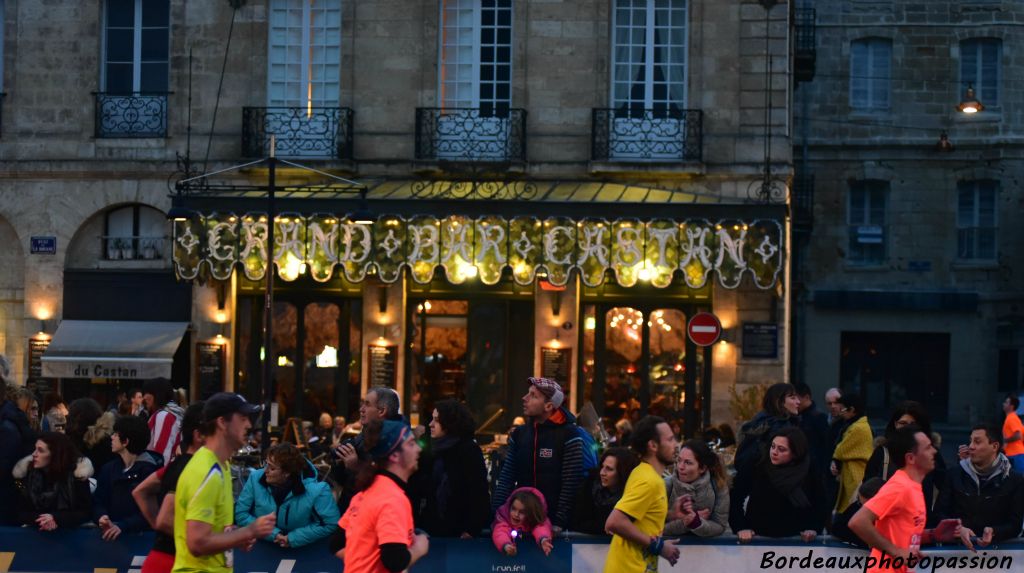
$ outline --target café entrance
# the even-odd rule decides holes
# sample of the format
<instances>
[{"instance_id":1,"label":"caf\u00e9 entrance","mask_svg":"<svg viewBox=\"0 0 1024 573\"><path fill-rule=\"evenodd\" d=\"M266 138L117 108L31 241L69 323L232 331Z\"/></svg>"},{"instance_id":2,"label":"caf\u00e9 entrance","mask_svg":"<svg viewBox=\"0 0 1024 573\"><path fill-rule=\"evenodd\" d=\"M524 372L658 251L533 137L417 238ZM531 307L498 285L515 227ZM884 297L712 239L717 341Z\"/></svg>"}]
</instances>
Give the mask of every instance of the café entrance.
<instances>
[{"instance_id":1,"label":"caf\u00e9 entrance","mask_svg":"<svg viewBox=\"0 0 1024 573\"><path fill-rule=\"evenodd\" d=\"M710 422L711 349L696 346L686 335L686 324L691 316L711 306L673 301L647 301L641 295L629 300L584 304L581 310L583 319L581 377L584 387L584 400L592 402L602 418L612 427L618 419L639 417L649 413L673 421L678 421L686 436L692 436Z\"/></svg>"}]
</instances>

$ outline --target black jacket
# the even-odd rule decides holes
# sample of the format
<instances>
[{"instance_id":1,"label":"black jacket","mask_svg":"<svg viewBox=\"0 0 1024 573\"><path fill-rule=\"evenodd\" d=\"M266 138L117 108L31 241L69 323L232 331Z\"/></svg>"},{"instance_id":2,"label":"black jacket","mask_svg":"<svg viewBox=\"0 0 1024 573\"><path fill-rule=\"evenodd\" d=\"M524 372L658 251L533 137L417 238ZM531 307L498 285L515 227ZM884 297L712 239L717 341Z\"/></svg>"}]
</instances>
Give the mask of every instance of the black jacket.
<instances>
[{"instance_id":1,"label":"black jacket","mask_svg":"<svg viewBox=\"0 0 1024 573\"><path fill-rule=\"evenodd\" d=\"M71 472L66 478L51 481L42 470L30 469L22 481L23 491L18 507L19 521L26 525L35 525L35 521L41 514L51 514L60 528L74 528L87 521L90 515L91 496L88 480L77 479Z\"/></svg>"},{"instance_id":2,"label":"black jacket","mask_svg":"<svg viewBox=\"0 0 1024 573\"><path fill-rule=\"evenodd\" d=\"M540 424L531 421L513 431L509 438L508 448L491 501L491 508L495 511L506 502L512 491L519 487L534 487L542 493L550 510L550 518L553 524L564 528L568 526L577 489L583 477L583 441L577 432L574 416L566 410L560 409L551 418Z\"/></svg>"},{"instance_id":3,"label":"black jacket","mask_svg":"<svg viewBox=\"0 0 1024 573\"><path fill-rule=\"evenodd\" d=\"M583 533L597 535L606 535L605 526L608 517L616 504L622 496L623 491L613 492L601 487L598 473L600 468L594 468L583 481L578 491L573 513L571 530ZM598 496L594 494L597 488L602 488Z\"/></svg>"},{"instance_id":4,"label":"black jacket","mask_svg":"<svg viewBox=\"0 0 1024 573\"><path fill-rule=\"evenodd\" d=\"M12 471L19 460L32 452L34 445L35 433L31 428L27 417L24 412L20 410L14 402L5 400L0 403L0 525L14 525L20 523L16 509L18 505L19 495L12 475Z\"/></svg>"},{"instance_id":5,"label":"black jacket","mask_svg":"<svg viewBox=\"0 0 1024 573\"><path fill-rule=\"evenodd\" d=\"M97 486L93 500L92 516L95 521L106 514L124 532L131 532L151 529L131 495L134 488L162 466L162 455L146 451L137 458L132 467L125 471L123 459L118 455L101 468L97 475Z\"/></svg>"},{"instance_id":6,"label":"black jacket","mask_svg":"<svg viewBox=\"0 0 1024 573\"><path fill-rule=\"evenodd\" d=\"M823 476L828 471L834 446L831 440L830 430L827 415L817 409L813 401L810 407L800 413L800 427L808 438L812 465L816 466Z\"/></svg>"},{"instance_id":7,"label":"black jacket","mask_svg":"<svg viewBox=\"0 0 1024 573\"><path fill-rule=\"evenodd\" d=\"M481 449L472 438L450 439L433 440L431 455L424 467L428 469L426 492L423 514L417 521L430 535L440 537L458 537L464 532L475 536L491 522L486 466Z\"/></svg>"},{"instance_id":8,"label":"black jacket","mask_svg":"<svg viewBox=\"0 0 1024 573\"><path fill-rule=\"evenodd\" d=\"M980 537L985 527L993 527L993 540L998 541L1019 537L1024 521L1024 476L1010 469L1008 460L1002 469L986 480L978 481L963 468L963 463L971 463L964 459L960 464L946 472L946 485L940 492L936 508L937 519L952 518L960 518L963 525L971 529Z\"/></svg>"},{"instance_id":9,"label":"black jacket","mask_svg":"<svg viewBox=\"0 0 1024 573\"><path fill-rule=\"evenodd\" d=\"M830 506L826 500L822 479L812 465L803 481L802 489L810 502L809 508L795 508L788 498L773 487L767 475L766 460L756 465L752 471L737 475L730 496L730 526L734 533L748 529L753 530L757 536L776 537L795 536L806 530L822 531ZM743 501L749 497L745 511Z\"/></svg>"},{"instance_id":10,"label":"black jacket","mask_svg":"<svg viewBox=\"0 0 1024 573\"><path fill-rule=\"evenodd\" d=\"M843 541L865 549L869 546L853 532L849 527L849 520L863 507L859 500L855 500L841 513L834 516L831 527L829 528L831 535L838 538Z\"/></svg>"},{"instance_id":11,"label":"black jacket","mask_svg":"<svg viewBox=\"0 0 1024 573\"><path fill-rule=\"evenodd\" d=\"M740 427L740 438L734 459L734 466L737 474L753 471L754 466L766 456L771 436L779 430L790 426L799 427L800 421L799 417L778 417L770 415L765 411L761 411L753 418Z\"/></svg>"}]
</instances>

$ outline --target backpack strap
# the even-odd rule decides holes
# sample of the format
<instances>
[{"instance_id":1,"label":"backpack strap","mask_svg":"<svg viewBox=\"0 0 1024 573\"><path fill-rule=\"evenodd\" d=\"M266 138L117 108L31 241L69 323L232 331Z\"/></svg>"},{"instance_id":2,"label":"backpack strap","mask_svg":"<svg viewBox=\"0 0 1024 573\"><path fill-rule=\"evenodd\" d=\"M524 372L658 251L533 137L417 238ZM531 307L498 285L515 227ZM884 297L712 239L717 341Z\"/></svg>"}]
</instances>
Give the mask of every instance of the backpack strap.
<instances>
[{"instance_id":1,"label":"backpack strap","mask_svg":"<svg viewBox=\"0 0 1024 573\"><path fill-rule=\"evenodd\" d=\"M889 473L888 470L890 462L890 454L886 446L882 446L883 458L882 473L881 477L883 482L887 481L889 477Z\"/></svg>"}]
</instances>

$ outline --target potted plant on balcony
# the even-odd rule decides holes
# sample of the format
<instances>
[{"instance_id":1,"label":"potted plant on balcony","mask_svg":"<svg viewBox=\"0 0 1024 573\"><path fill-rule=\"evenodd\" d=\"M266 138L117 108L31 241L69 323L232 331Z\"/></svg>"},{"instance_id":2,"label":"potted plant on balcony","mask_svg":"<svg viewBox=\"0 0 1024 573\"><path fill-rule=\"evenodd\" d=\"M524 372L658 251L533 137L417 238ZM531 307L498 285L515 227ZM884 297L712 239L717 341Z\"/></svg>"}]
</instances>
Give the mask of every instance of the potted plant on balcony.
<instances>
[{"instance_id":1,"label":"potted plant on balcony","mask_svg":"<svg viewBox=\"0 0 1024 573\"><path fill-rule=\"evenodd\" d=\"M155 242L155 239L146 239L141 241L142 258L146 260L153 260L157 258L157 254Z\"/></svg>"},{"instance_id":2,"label":"potted plant on balcony","mask_svg":"<svg viewBox=\"0 0 1024 573\"><path fill-rule=\"evenodd\" d=\"M107 237L104 242L106 247L106 256L107 260L121 260L121 248L119 243L119 239L111 238Z\"/></svg>"},{"instance_id":3,"label":"potted plant on balcony","mask_svg":"<svg viewBox=\"0 0 1024 573\"><path fill-rule=\"evenodd\" d=\"M123 260L133 260L135 257L135 251L133 241L131 238L123 238L119 240L119 244Z\"/></svg>"}]
</instances>

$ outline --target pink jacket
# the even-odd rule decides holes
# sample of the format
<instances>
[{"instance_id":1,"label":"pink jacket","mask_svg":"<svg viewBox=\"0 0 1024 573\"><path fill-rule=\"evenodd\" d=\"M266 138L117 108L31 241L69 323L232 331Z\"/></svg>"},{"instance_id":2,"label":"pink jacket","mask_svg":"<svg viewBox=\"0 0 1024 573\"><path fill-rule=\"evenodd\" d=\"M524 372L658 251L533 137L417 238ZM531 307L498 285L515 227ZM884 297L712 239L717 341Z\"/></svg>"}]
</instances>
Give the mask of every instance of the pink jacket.
<instances>
[{"instance_id":1,"label":"pink jacket","mask_svg":"<svg viewBox=\"0 0 1024 573\"><path fill-rule=\"evenodd\" d=\"M545 498L539 490L531 487L522 487L513 491L509 498L497 511L492 527L492 540L495 546L499 551L503 551L506 544L513 543L512 532L513 528L510 522L510 509L512 500L517 492L527 491L535 495L540 499L545 515L544 521L532 528L520 527L520 535L524 537L531 534L539 545L541 540L545 538L553 541L552 525L549 518L547 518L548 508Z\"/></svg>"}]
</instances>

